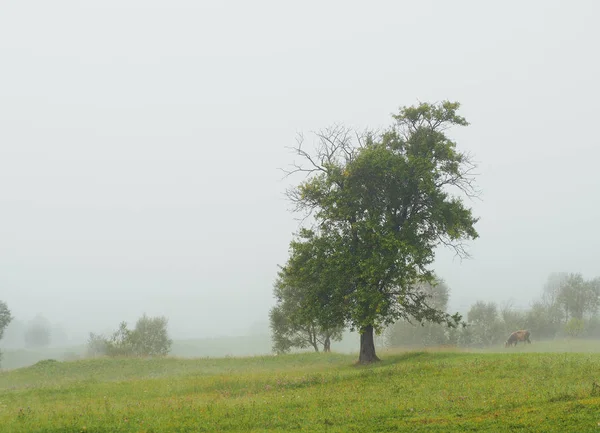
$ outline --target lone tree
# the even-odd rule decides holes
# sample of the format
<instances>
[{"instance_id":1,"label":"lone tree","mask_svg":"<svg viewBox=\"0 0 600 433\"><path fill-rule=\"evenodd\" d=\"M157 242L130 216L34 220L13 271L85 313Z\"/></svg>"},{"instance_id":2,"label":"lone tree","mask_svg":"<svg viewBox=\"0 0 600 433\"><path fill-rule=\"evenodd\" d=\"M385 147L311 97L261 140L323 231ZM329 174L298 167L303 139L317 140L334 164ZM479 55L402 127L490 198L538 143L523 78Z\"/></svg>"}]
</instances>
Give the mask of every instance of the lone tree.
<instances>
[{"instance_id":1,"label":"lone tree","mask_svg":"<svg viewBox=\"0 0 600 433\"><path fill-rule=\"evenodd\" d=\"M463 202L464 198L476 196L472 171L474 167L467 154L457 151L455 143L446 136L446 130L454 125L467 126L467 121L456 113L460 104L446 101L439 104L424 103L411 107L402 107L397 115L393 115L395 123L381 133L368 132L360 134L341 126L334 126L316 134L317 144L313 152L304 150L302 135L293 151L303 160L294 164L287 174L303 173L307 176L301 183L287 192L296 209L312 219L312 228L302 228L291 245L291 256L305 254L311 265L295 269L318 283L308 286L310 297L316 301L312 308L336 321L345 323L361 334L359 363L378 361L374 343L374 332L380 333L384 328L402 318L446 324L451 327L457 326L461 319L459 313L452 315L429 305L427 296L417 289L419 283L434 283L434 275L429 266L434 261L434 249L441 244L450 247L461 257L467 256L463 241L479 237L474 227L477 220ZM324 270L322 275L315 274L316 269Z\"/></svg>"},{"instance_id":2,"label":"lone tree","mask_svg":"<svg viewBox=\"0 0 600 433\"><path fill-rule=\"evenodd\" d=\"M287 353L293 348L303 348L312 347L318 353L320 344L325 352L331 352L331 340L340 341L344 327L342 323L327 322L325 314L319 314L319 310L311 307L315 306L310 296L311 292L304 281L296 278L289 265L294 263L291 259L287 266L281 269L277 280L274 286L274 293L277 303L270 311L269 315L273 344L273 351L277 353Z\"/></svg>"}]
</instances>

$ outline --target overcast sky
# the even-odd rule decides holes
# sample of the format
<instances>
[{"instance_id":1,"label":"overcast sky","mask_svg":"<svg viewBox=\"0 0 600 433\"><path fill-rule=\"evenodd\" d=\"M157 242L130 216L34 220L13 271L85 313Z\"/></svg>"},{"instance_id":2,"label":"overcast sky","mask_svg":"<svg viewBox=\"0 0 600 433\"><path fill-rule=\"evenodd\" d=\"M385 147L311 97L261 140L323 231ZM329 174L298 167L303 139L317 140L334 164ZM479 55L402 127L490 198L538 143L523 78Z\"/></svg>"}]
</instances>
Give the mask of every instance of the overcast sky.
<instances>
[{"instance_id":1,"label":"overcast sky","mask_svg":"<svg viewBox=\"0 0 600 433\"><path fill-rule=\"evenodd\" d=\"M143 313L168 316L173 336L242 335L252 323L267 320L277 265L286 262L288 244L298 225L283 194L287 184L279 170L294 159L285 147L295 144L296 133L322 129L337 121L356 128L387 126L400 106L446 99L462 102L462 113L472 125L451 132L461 149L473 152L479 166L482 201L473 203L481 238L471 244L472 260L460 262L441 250L435 268L451 287L451 307L462 310L478 299L526 305L539 294L549 272L582 272L586 278L600 275L600 191L598 121L600 62L598 58L600 3L593 1L324 1L70 0L0 0L0 299L6 301L16 317L26 321L38 313L78 333L116 328L120 320L132 322Z\"/></svg>"}]
</instances>

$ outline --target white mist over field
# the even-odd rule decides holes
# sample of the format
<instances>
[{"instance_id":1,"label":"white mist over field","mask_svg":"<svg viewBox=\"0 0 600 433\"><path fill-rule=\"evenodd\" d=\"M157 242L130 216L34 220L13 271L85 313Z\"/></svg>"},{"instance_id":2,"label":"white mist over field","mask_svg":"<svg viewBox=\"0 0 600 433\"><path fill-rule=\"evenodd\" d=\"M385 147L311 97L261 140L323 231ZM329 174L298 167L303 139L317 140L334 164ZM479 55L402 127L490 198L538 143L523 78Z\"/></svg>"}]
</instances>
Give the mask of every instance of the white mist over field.
<instances>
[{"instance_id":1,"label":"white mist over field","mask_svg":"<svg viewBox=\"0 0 600 433\"><path fill-rule=\"evenodd\" d=\"M267 323L277 265L285 263L289 241L298 225L283 192L297 178L283 180L281 169L294 161L286 146L294 146L297 133L318 130L337 122L358 128L387 126L398 107L424 101L458 100L470 126L449 132L461 149L471 151L479 165L481 200L472 202L481 238L470 245L471 260L455 260L451 251L439 250L435 269L451 288L450 307L463 313L474 300L512 301L522 309L538 296L550 272L580 272L587 278L600 276L600 221L596 100L600 99L598 47L600 4L593 1L417 2L308 1L294 5L273 0L205 2L187 0L49 1L4 2L0 18L0 299L6 302L16 319L26 323L40 313L57 328L65 343L86 341L87 333L112 331L123 320L132 323L143 314L168 316L171 335L179 339L268 333Z\"/></svg>"}]
</instances>

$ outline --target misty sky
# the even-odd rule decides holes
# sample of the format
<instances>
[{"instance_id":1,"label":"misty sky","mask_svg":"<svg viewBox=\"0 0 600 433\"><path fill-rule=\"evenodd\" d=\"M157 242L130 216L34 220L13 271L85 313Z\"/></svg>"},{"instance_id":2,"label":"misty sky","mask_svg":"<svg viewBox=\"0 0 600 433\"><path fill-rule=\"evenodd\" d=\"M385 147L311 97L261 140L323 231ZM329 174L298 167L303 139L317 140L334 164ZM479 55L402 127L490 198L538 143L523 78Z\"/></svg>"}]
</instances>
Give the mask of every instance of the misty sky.
<instances>
[{"instance_id":1,"label":"misty sky","mask_svg":"<svg viewBox=\"0 0 600 433\"><path fill-rule=\"evenodd\" d=\"M143 313L168 316L173 336L242 335L252 323L267 320L277 265L286 262L288 244L298 225L283 194L288 183L278 169L292 163L293 155L284 147L295 145L296 133L322 129L337 121L356 128L387 126L400 106L446 99L459 101L471 126L450 132L461 149L475 153L483 201L473 203L481 238L471 244L469 261L453 260L452 252L440 251L435 268L451 287L451 307L463 310L475 300L513 301L525 307L538 295L549 272L582 272L586 278L600 275L600 187L598 134L600 3L593 1L378 1L318 1L77 0L1 0L0 5L0 299L6 301L16 317L26 321L38 313L78 333L116 328L120 320L132 322Z\"/></svg>"}]
</instances>

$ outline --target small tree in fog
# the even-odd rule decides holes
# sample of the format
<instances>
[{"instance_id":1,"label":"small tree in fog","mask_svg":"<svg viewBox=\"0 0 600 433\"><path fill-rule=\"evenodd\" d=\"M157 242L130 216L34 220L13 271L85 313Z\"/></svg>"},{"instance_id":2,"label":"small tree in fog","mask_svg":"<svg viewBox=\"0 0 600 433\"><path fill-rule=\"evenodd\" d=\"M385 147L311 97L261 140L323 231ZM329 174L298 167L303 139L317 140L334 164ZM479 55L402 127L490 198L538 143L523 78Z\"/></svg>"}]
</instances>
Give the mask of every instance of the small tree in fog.
<instances>
[{"instance_id":1,"label":"small tree in fog","mask_svg":"<svg viewBox=\"0 0 600 433\"><path fill-rule=\"evenodd\" d=\"M101 356L107 354L107 349L108 343L105 337L94 333L90 333L87 344L87 355L93 357Z\"/></svg>"},{"instance_id":2,"label":"small tree in fog","mask_svg":"<svg viewBox=\"0 0 600 433\"><path fill-rule=\"evenodd\" d=\"M4 332L6 328L12 320L13 318L9 309L7 305L4 301L0 301L0 340L1 340L4 334Z\"/></svg>"},{"instance_id":3,"label":"small tree in fog","mask_svg":"<svg viewBox=\"0 0 600 433\"><path fill-rule=\"evenodd\" d=\"M568 280L569 274L565 272L556 272L549 275L545 284L543 288L542 298L542 302L548 307L553 306L558 304L558 299L560 295L561 288L565 283Z\"/></svg>"},{"instance_id":4,"label":"small tree in fog","mask_svg":"<svg viewBox=\"0 0 600 433\"><path fill-rule=\"evenodd\" d=\"M49 321L41 315L39 313L28 325L25 331L24 338L26 346L33 348L39 348L46 347L50 344L51 338L51 325Z\"/></svg>"},{"instance_id":5,"label":"small tree in fog","mask_svg":"<svg viewBox=\"0 0 600 433\"><path fill-rule=\"evenodd\" d=\"M149 317L145 314L136 322L136 327L132 330L128 329L126 322L121 322L118 329L108 337L91 333L88 342L88 355L92 356L96 356L105 354L112 357L123 356L164 356L168 354L172 344L172 340L168 337L167 328L168 320L164 317Z\"/></svg>"},{"instance_id":6,"label":"small tree in fog","mask_svg":"<svg viewBox=\"0 0 600 433\"><path fill-rule=\"evenodd\" d=\"M536 339L550 338L554 338L562 325L563 312L558 304L553 304L543 301L536 301L531 306L529 310L525 313L526 327Z\"/></svg>"},{"instance_id":7,"label":"small tree in fog","mask_svg":"<svg viewBox=\"0 0 600 433\"><path fill-rule=\"evenodd\" d=\"M131 356L134 354L133 349L133 345L131 339L131 331L127 327L127 323L123 321L120 324L118 329L111 335L107 341L106 350L106 354L113 357L120 356Z\"/></svg>"},{"instance_id":8,"label":"small tree in fog","mask_svg":"<svg viewBox=\"0 0 600 433\"><path fill-rule=\"evenodd\" d=\"M130 334L130 338L133 350L136 356L164 356L168 354L172 345L172 341L168 336L167 328L168 320L164 317L149 317L144 314L137 322L135 328Z\"/></svg>"},{"instance_id":9,"label":"small tree in fog","mask_svg":"<svg viewBox=\"0 0 600 433\"><path fill-rule=\"evenodd\" d=\"M504 328L503 332L507 335L517 330L524 329L526 326L526 313L518 311L514 308L512 301L509 301L501 308L500 313L500 318Z\"/></svg>"},{"instance_id":10,"label":"small tree in fog","mask_svg":"<svg viewBox=\"0 0 600 433\"><path fill-rule=\"evenodd\" d=\"M0 301L0 341L4 334L6 328L12 320L13 318L9 309L7 305L4 301ZM0 362L2 358L2 353L0 351Z\"/></svg>"},{"instance_id":11,"label":"small tree in fog","mask_svg":"<svg viewBox=\"0 0 600 433\"><path fill-rule=\"evenodd\" d=\"M341 341L344 327L342 322L337 320L335 316L319 310L310 295L309 286L314 283L311 274L299 276L295 269L305 265L291 259L286 267L281 268L274 286L274 295L276 299L276 304L269 312L270 327L272 333L273 349L274 353L287 353L293 348L303 348L312 347L317 353L321 345L324 352L329 352L331 347L331 341ZM297 255L294 259L298 259Z\"/></svg>"},{"instance_id":12,"label":"small tree in fog","mask_svg":"<svg viewBox=\"0 0 600 433\"><path fill-rule=\"evenodd\" d=\"M586 314L592 314L597 312L600 302L600 280L596 280L586 281L581 274L569 274L560 286L557 302L563 309L565 313L565 319L568 320L572 318L583 319Z\"/></svg>"},{"instance_id":13,"label":"small tree in fog","mask_svg":"<svg viewBox=\"0 0 600 433\"><path fill-rule=\"evenodd\" d=\"M469 329L466 333L470 333L472 344L478 346L486 346L498 344L503 340L503 328L502 323L499 319L497 305L493 302L486 303L482 301L477 301L470 309L467 316L468 320Z\"/></svg>"},{"instance_id":14,"label":"small tree in fog","mask_svg":"<svg viewBox=\"0 0 600 433\"><path fill-rule=\"evenodd\" d=\"M324 353L331 351L331 340L338 341L342 339L343 328L324 329L319 326L316 321L303 323L295 322L293 317L287 316L284 306L274 306L269 313L273 344L272 348L273 352L280 354L289 352L294 348L303 348L312 347L317 353L322 345Z\"/></svg>"}]
</instances>

